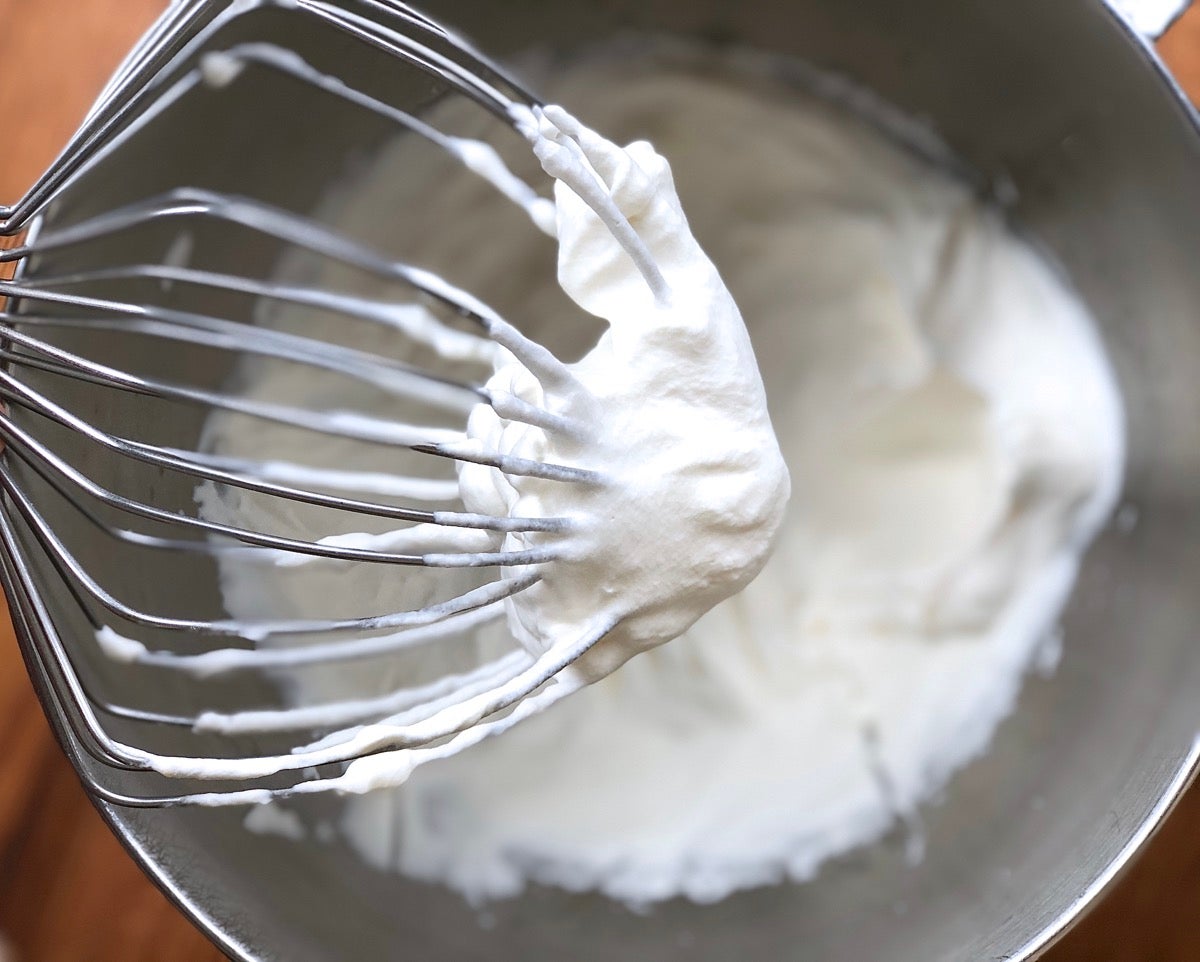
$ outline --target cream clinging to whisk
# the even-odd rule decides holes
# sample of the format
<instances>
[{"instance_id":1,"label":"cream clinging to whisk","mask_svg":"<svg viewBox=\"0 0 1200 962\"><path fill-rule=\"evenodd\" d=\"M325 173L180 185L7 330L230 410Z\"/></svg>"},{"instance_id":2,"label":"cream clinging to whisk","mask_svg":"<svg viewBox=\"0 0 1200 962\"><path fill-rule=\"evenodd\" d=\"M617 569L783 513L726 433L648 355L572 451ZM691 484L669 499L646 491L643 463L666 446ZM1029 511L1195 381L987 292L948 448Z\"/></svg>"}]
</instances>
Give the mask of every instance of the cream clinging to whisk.
<instances>
[{"instance_id":1,"label":"cream clinging to whisk","mask_svg":"<svg viewBox=\"0 0 1200 962\"><path fill-rule=\"evenodd\" d=\"M530 590L510 599L510 624L524 645L538 652L601 615L614 625L605 639L574 667L590 679L603 676L637 653L669 640L754 577L765 561L789 493L788 474L772 430L757 364L738 307L690 231L673 184L669 164L645 141L620 149L558 108L547 108L531 137L544 169L557 179L559 282L574 301L611 325L593 349L554 383L539 382L515 359L499 365L489 384L568 420L575 431L556 431L505 420L482 404L471 417L469 432L483 448L517 451L527 458L588 468L604 479L595 485L565 487L541 479L508 477L496 470L466 463L459 469L464 503L482 514L572 518L569 534L508 533L508 547L518 551L552 539L564 554Z\"/></svg>"}]
</instances>

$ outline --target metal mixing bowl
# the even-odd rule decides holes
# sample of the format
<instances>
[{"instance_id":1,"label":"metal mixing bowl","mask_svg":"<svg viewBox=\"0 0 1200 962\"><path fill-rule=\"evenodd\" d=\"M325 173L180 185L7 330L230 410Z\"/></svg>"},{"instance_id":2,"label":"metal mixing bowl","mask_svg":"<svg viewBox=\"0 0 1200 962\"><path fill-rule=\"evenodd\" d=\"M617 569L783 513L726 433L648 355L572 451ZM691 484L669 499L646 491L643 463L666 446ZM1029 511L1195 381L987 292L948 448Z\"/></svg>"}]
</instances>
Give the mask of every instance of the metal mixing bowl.
<instances>
[{"instance_id":1,"label":"metal mixing bowl","mask_svg":"<svg viewBox=\"0 0 1200 962\"><path fill-rule=\"evenodd\" d=\"M625 29L671 32L793 55L860 81L909 114L928 119L955 150L987 178L1009 179L1016 190L1015 215L1066 268L1100 320L1124 390L1131 439L1124 514L1091 551L1065 621L1066 655L1052 679L1033 679L987 757L969 767L924 814L930 832L926 859L913 868L893 842L843 859L812 884L755 890L708 908L675 901L642 916L595 897L544 890L492 907L485 921L449 892L375 872L338 844L298 844L244 832L240 813L185 810L103 812L140 862L196 922L237 959L298 961L356 958L589 960L754 958L908 962L1029 958L1069 924L1147 837L1188 781L1200 722L1200 655L1194 641L1200 613L1200 304L1200 129L1149 50L1099 0L788 0L598 0L576 4L536 0L425 0L427 11L459 26L498 57L516 57L535 39L564 53ZM205 183L308 209L383 136L379 128L342 110L291 116L287 85L263 84L263 97L232 117L203 100L186 106L55 205L50 220L69 220L188 175L203 169ZM218 607L214 576L148 578L46 499L47 512L118 592L160 608ZM66 400L103 423L136 424L168 442L194 439L200 418L157 425L145 404L98 399L80 384ZM286 168L260 166L195 132L240 127L272 135L295 152ZM112 348L122 363L219 382L228 370L207 354L129 352ZM56 255L31 271L127 261L130 249ZM227 253L231 263L268 265L275 251L243 245ZM290 40L302 51L332 57L337 47L299 29ZM117 468L64 436L101 482ZM192 498L188 485L163 483L152 497L184 506ZM378 79L385 65L358 51L349 68ZM131 676L95 665L118 693ZM204 296L180 291L177 303L204 308ZM347 162L345 144L361 145Z\"/></svg>"}]
</instances>

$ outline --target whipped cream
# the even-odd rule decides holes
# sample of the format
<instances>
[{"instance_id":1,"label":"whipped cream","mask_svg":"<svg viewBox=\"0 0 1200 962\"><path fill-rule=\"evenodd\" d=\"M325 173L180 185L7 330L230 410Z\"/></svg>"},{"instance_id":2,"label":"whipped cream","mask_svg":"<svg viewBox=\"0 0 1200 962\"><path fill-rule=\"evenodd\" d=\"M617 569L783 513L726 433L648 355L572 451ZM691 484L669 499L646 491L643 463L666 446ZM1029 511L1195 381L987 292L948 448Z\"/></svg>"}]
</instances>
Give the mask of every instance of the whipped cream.
<instances>
[{"instance_id":1,"label":"whipped cream","mask_svg":"<svg viewBox=\"0 0 1200 962\"><path fill-rule=\"evenodd\" d=\"M579 362L537 377L509 354L486 385L490 395L512 397L566 421L546 428L505 418L490 404L477 405L468 424L471 452L503 451L506 455L590 471L595 481L577 483L507 474L498 468L466 462L458 472L466 510L499 517L568 519L565 532L515 532L505 535L502 550L525 551L551 544L557 559L540 569L540 581L508 601L510 627L528 651L540 655L598 622L609 629L603 639L569 669L595 682L635 655L677 637L713 606L741 589L763 568L790 492L788 474L772 429L757 363L740 313L720 276L689 230L666 160L644 141L620 148L553 106L543 114L532 141L543 168L556 179L559 284L577 304L609 325L596 344ZM507 578L524 577L521 567L505 569Z\"/></svg>"},{"instance_id":2,"label":"whipped cream","mask_svg":"<svg viewBox=\"0 0 1200 962\"><path fill-rule=\"evenodd\" d=\"M667 281L695 232L745 315L794 491L773 555L754 582L710 611L683 634L499 737L414 772L403 788L347 798L337 828L372 865L452 887L474 901L518 895L530 882L589 891L640 904L680 896L709 902L746 887L811 878L830 857L881 838L983 751L1017 699L1024 673L1045 658L1082 554L1119 493L1124 426L1115 382L1085 307L1051 267L964 186L845 110L743 68L671 66L625 53L617 64L579 63L554 79L553 94L606 134L650 138L658 148L630 147L627 156L651 176L669 155L690 224L654 254ZM341 228L391 251L413 244L434 263L454 263L453 283L520 308L523 330L561 351L585 353L572 372L588 392L553 392L502 355L491 386L554 407L588 395L617 399L597 425L590 469L630 484L654 533L634 543L630 559L645 584L616 567L595 574L622 595L631 637L598 663L600 672L689 620L691 610L658 610L673 581L658 581L652 542L663 530L645 489L623 475L643 457L687 475L692 465L656 449L633 399L680 343L654 345L654 324L674 325L636 259L560 188L561 286L612 325L600 337L564 316L562 291L539 272L548 248L536 232L512 233L513 204L469 172L449 173L410 142L398 143L348 197L338 216ZM729 389L702 379L667 391L670 432L683 432L683 453L727 458L739 448L713 444L682 409L694 402L714 421L712 438L749 428L744 472L722 459L713 500L728 510L741 489L764 531L784 482L773 457L748 347L725 301L707 257L685 262L714 325L699 332L699 348L730 351ZM254 568L227 557L222 568L225 603L235 617L309 617L426 603L432 583L382 566ZM270 458L336 472L350 462L373 476L416 474L416 461L335 444L311 450L311 439L217 413L208 426L215 458ZM463 669L463 649L438 646L367 663L286 673L287 698L296 705L381 696L419 676ZM344 535L326 513L212 490L203 493L206 516L317 537ZM459 483L476 508L566 513L548 487L466 469ZM547 583L529 608L512 611L525 644L535 648L581 612L572 586ZM344 388L282 366L247 371L246 392L258 398L346 400ZM498 436L565 464L578 464L584 444L475 413L470 431L476 442ZM732 544L736 570L713 595L739 584L762 560L738 517L693 518ZM337 341L421 362L431 355L396 331L339 325ZM507 617L471 627L466 653L483 660L512 648ZM386 287L331 266L317 280L383 297ZM329 337L330 320L283 310L272 322ZM663 168L651 200L678 218ZM380 216L415 203L428 221ZM473 588L469 572L453 572L457 591ZM608 509L620 524L628 506L614 498ZM678 543L659 552L674 567Z\"/></svg>"}]
</instances>

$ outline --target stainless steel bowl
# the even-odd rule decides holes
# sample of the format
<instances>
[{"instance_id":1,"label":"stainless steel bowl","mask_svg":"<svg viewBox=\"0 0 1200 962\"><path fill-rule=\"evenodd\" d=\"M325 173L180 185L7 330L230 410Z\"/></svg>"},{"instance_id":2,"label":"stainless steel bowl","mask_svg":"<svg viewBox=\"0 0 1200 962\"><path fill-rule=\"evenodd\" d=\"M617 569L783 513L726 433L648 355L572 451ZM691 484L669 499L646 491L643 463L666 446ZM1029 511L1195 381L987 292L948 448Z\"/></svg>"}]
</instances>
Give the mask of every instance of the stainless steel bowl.
<instances>
[{"instance_id":1,"label":"stainless steel bowl","mask_svg":"<svg viewBox=\"0 0 1200 962\"><path fill-rule=\"evenodd\" d=\"M1066 655L1054 678L1030 680L1016 715L1002 727L991 753L956 778L943 799L928 807L929 853L919 867L906 864L900 844L884 844L842 860L812 884L756 890L704 909L678 901L641 916L597 898L544 890L491 908L485 922L451 893L372 871L338 844L302 845L246 833L236 812L103 810L134 856L195 921L234 957L247 960L412 959L616 960L753 958L909 962L1031 958L1071 923L1154 829L1190 777L1200 723L1200 592L1200 270L1200 128L1149 50L1098 0L854 0L601 0L567 4L546 0L425 0L426 10L460 27L498 57L518 57L533 38L565 55L620 31L649 30L743 44L799 58L859 81L910 114L925 118L983 176L1012 182L1017 217L1066 268L1100 319L1125 392L1131 441L1124 517L1138 520L1107 531L1090 554L1065 622ZM148 191L202 169L207 184L313 209L347 169L344 146L354 142L361 163L382 132L341 112L290 117L287 86L264 86L262 98L231 117L202 102L186 106L56 205L50 219L65 220ZM170 606L218 605L214 579L148 581L63 515L79 554L101 565L114 588ZM255 165L195 132L240 127L271 133L297 150L286 169ZM209 357L133 355L113 347L123 363L221 380L228 371ZM83 384L71 400L107 423L145 422L154 415L139 404L100 406ZM199 431L199 419L155 428L167 443ZM230 260L269 263L275 252L239 243ZM300 50L332 55L324 41L300 31L291 39ZM99 479L115 469L94 452L80 452ZM128 250L88 251L88 263L125 260ZM187 504L192 492L178 483L155 496ZM360 52L350 63L367 77L381 65ZM64 254L32 270L67 266Z\"/></svg>"}]
</instances>

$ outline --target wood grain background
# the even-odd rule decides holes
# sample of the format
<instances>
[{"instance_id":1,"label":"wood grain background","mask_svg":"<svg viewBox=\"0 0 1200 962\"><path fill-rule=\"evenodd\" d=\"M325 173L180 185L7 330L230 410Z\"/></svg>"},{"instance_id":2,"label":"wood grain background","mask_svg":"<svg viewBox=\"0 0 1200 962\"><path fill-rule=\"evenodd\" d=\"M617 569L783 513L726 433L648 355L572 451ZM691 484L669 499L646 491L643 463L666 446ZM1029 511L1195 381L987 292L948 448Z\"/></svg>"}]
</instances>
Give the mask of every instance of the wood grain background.
<instances>
[{"instance_id":1,"label":"wood grain background","mask_svg":"<svg viewBox=\"0 0 1200 962\"><path fill-rule=\"evenodd\" d=\"M215 962L222 958L167 902L134 866L90 806L44 722L22 668L6 618L0 610L0 962ZM0 155L0 198L12 202L60 149L124 51L164 5L164 0L0 0L0 124L5 140ZM1200 786L1190 794L1144 856L1095 912L1050 953L1049 962L1197 962L1200 958ZM1200 3L1161 42L1162 53L1192 96L1200 100Z\"/></svg>"}]
</instances>

